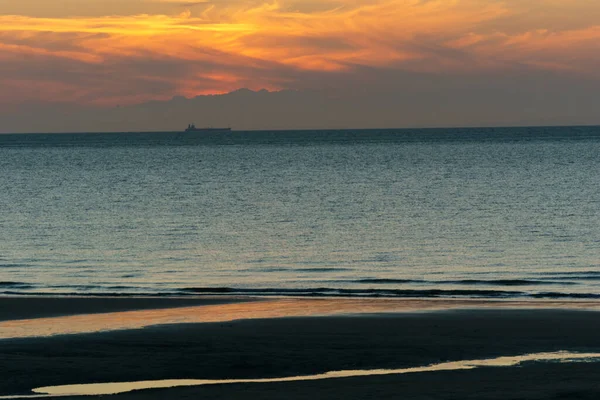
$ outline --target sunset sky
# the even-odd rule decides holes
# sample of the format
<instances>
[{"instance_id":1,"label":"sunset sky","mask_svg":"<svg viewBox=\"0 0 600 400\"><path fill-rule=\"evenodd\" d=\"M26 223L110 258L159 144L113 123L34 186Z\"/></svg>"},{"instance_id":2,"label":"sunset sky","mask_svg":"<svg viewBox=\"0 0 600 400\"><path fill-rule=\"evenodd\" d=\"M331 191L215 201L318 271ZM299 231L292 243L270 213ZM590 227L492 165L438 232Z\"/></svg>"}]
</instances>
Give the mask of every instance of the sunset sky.
<instances>
[{"instance_id":1,"label":"sunset sky","mask_svg":"<svg viewBox=\"0 0 600 400\"><path fill-rule=\"evenodd\" d=\"M394 81L396 74L425 74L443 85L456 81L476 83L512 74L543 77L570 87L575 83L583 88L600 85L600 1L594 0L203 0L0 0L0 105L5 110L17 110L25 104L77 103L100 107L137 104L153 100L166 100L178 95L190 98L198 95L226 93L241 88L277 90L323 90L334 93L351 90L375 93L379 90L403 90Z\"/></svg>"}]
</instances>

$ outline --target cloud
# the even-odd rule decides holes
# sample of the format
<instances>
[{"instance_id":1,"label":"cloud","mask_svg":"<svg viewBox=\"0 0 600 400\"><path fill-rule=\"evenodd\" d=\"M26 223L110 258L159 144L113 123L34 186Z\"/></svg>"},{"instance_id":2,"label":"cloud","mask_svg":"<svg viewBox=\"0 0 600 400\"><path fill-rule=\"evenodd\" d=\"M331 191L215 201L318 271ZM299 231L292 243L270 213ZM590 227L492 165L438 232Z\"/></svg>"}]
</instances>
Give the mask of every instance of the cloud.
<instances>
[{"instance_id":1,"label":"cloud","mask_svg":"<svg viewBox=\"0 0 600 400\"><path fill-rule=\"evenodd\" d=\"M80 5L81 16L0 15L0 86L12 89L0 91L0 104L44 99L110 105L115 103L128 104L150 99L166 99L178 94L188 96L209 93L223 93L240 88L345 90L349 87L395 87L395 83L382 81L385 74L367 72L392 70L428 74L433 77L479 75L491 76L521 69L556 72L570 76L584 76L593 81L600 79L600 23L596 23L600 6L585 0L574 0L568 4L555 0L257 0L201 1L173 0L123 0L120 6L109 6L104 16L88 12ZM164 8L162 13L143 13L152 4Z\"/></svg>"}]
</instances>

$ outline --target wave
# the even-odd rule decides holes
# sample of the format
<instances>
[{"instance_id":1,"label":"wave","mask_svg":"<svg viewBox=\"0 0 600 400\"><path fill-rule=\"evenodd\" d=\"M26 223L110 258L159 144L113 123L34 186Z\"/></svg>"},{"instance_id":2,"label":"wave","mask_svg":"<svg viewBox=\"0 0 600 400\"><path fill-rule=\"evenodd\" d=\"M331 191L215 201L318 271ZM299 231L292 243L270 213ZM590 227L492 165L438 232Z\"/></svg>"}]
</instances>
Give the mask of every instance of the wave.
<instances>
[{"instance_id":1,"label":"wave","mask_svg":"<svg viewBox=\"0 0 600 400\"><path fill-rule=\"evenodd\" d=\"M500 279L484 280L480 280L464 279L466 280L446 281L442 282L445 283L455 284L470 285L487 285L510 286L520 286L543 285L572 285L577 284L573 282L551 281L538 280L524 279Z\"/></svg>"},{"instance_id":2,"label":"wave","mask_svg":"<svg viewBox=\"0 0 600 400\"><path fill-rule=\"evenodd\" d=\"M23 282L2 281L0 281L0 288L4 288L23 289L27 289L34 288L35 286L31 284Z\"/></svg>"},{"instance_id":3,"label":"wave","mask_svg":"<svg viewBox=\"0 0 600 400\"><path fill-rule=\"evenodd\" d=\"M376 278L369 278L365 279L361 279L349 282L372 284L394 284L415 283L424 283L428 282L424 280L404 279L396 279Z\"/></svg>"},{"instance_id":4,"label":"wave","mask_svg":"<svg viewBox=\"0 0 600 400\"><path fill-rule=\"evenodd\" d=\"M181 297L182 293L178 291L162 292L112 292L108 291L96 292L82 292L72 291L54 292L32 291L5 290L0 292L0 296L4 295L7 296L23 296L56 297L125 297L123 298L132 297Z\"/></svg>"},{"instance_id":5,"label":"wave","mask_svg":"<svg viewBox=\"0 0 600 400\"><path fill-rule=\"evenodd\" d=\"M25 268L29 266L30 265L25 264L11 263L5 264L7 263L0 263L0 269L3 268L16 268L14 269L21 268Z\"/></svg>"},{"instance_id":6,"label":"wave","mask_svg":"<svg viewBox=\"0 0 600 400\"><path fill-rule=\"evenodd\" d=\"M265 296L318 297L379 297L402 298L450 298L459 297L463 298L494 299L526 298L547 299L555 299L560 298L569 299L600 299L600 294L590 293L546 292L537 292L537 293L518 291L465 289L387 289L346 289L321 287L317 288L258 288L206 287L180 289L185 293L199 295L234 295Z\"/></svg>"},{"instance_id":7,"label":"wave","mask_svg":"<svg viewBox=\"0 0 600 400\"><path fill-rule=\"evenodd\" d=\"M240 295L273 296L314 297L424 297L428 298L437 297L462 297L495 298L524 297L527 293L514 291L482 290L454 290L432 289L421 290L417 289L347 289L322 287L316 288L255 288L251 289L243 288L221 287L213 288L209 287L201 288L186 288L182 289L183 292L197 294L217 294Z\"/></svg>"},{"instance_id":8,"label":"wave","mask_svg":"<svg viewBox=\"0 0 600 400\"><path fill-rule=\"evenodd\" d=\"M480 280L471 279L434 281L426 280L398 279L361 279L350 282L365 284L403 284L410 283L431 284L438 285L442 284L465 285L483 285L506 286L522 286L545 285L576 285L576 282L550 280L514 279L502 279Z\"/></svg>"},{"instance_id":9,"label":"wave","mask_svg":"<svg viewBox=\"0 0 600 400\"><path fill-rule=\"evenodd\" d=\"M54 296L69 297L141 297L174 297L207 295L216 296L292 297L318 297L333 298L337 297L356 298L463 298L486 299L561 299L570 300L600 299L599 293L541 292L528 292L522 291L451 289L447 290L441 289L426 289L422 290L416 289L355 289L321 288L288 289L276 288L261 288L253 289L226 287L186 288L161 291L161 292L142 290L128 292L111 290L91 292L87 291L72 291L50 292L30 290L26 287L16 287L12 286L0 291L0 295L15 296L41 296L50 297Z\"/></svg>"},{"instance_id":10,"label":"wave","mask_svg":"<svg viewBox=\"0 0 600 400\"><path fill-rule=\"evenodd\" d=\"M574 293L552 292L544 292L540 293L531 294L530 297L537 298L568 299L600 299L600 294L594 293Z\"/></svg>"},{"instance_id":11,"label":"wave","mask_svg":"<svg viewBox=\"0 0 600 400\"><path fill-rule=\"evenodd\" d=\"M594 276L600 276L600 271L596 270L590 270L586 271L568 271L546 272L541 272L537 275L557 276L583 275Z\"/></svg>"},{"instance_id":12,"label":"wave","mask_svg":"<svg viewBox=\"0 0 600 400\"><path fill-rule=\"evenodd\" d=\"M352 269L350 268L338 267L315 267L311 268L299 268L294 270L294 272L333 272L348 271L352 271Z\"/></svg>"},{"instance_id":13,"label":"wave","mask_svg":"<svg viewBox=\"0 0 600 400\"><path fill-rule=\"evenodd\" d=\"M240 271L253 273L260 272L274 272L297 273L317 273L338 272L342 272L353 271L353 268L339 267L317 267L303 268L281 267L274 267L266 266L268 267L250 268L246 268Z\"/></svg>"},{"instance_id":14,"label":"wave","mask_svg":"<svg viewBox=\"0 0 600 400\"><path fill-rule=\"evenodd\" d=\"M501 288L439 288L392 288L381 287L349 288L327 287L282 288L268 287L261 288L217 287L193 287L167 288L159 289L147 287L137 287L121 285L109 285L41 286L22 282L0 281L0 295L55 296L118 297L178 297L206 295L215 296L290 297L402 298L465 298L488 299L522 299L526 298L541 299L600 299L600 293L557 291L505 290ZM493 284L499 286L526 286L534 284L543 285L530 280L460 280L456 281L443 281L471 285L484 285ZM434 281L424 281L392 279L361 279L362 283L406 283L419 282L434 283Z\"/></svg>"},{"instance_id":15,"label":"wave","mask_svg":"<svg viewBox=\"0 0 600 400\"><path fill-rule=\"evenodd\" d=\"M545 278L551 281L563 280L563 279L579 281L596 281L600 280L600 275L596 275L592 274L593 275L558 275L552 276Z\"/></svg>"}]
</instances>

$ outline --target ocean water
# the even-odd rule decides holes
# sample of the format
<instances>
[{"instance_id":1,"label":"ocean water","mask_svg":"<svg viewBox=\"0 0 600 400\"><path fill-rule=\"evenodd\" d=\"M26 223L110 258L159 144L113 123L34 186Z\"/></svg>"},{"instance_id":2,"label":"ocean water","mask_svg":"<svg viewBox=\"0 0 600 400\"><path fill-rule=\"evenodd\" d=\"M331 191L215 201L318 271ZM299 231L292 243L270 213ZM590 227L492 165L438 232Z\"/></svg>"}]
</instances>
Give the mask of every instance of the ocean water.
<instances>
[{"instance_id":1,"label":"ocean water","mask_svg":"<svg viewBox=\"0 0 600 400\"><path fill-rule=\"evenodd\" d=\"M221 134L151 133L0 135L0 294L170 295L235 294L311 296L456 297L499 298L600 298L600 127L567 127L561 128L453 129L362 131L241 132Z\"/></svg>"}]
</instances>

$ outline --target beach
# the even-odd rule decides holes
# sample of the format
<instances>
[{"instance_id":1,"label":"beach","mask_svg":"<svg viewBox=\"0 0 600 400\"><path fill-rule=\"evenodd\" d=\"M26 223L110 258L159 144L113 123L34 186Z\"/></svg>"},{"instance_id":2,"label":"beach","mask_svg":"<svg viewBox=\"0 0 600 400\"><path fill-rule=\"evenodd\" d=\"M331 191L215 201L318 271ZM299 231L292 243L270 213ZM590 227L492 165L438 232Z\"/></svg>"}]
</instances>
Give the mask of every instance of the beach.
<instances>
[{"instance_id":1,"label":"beach","mask_svg":"<svg viewBox=\"0 0 600 400\"><path fill-rule=\"evenodd\" d=\"M404 0L86 0L0 0L0 89L0 157L0 400L39 399L361 400L365 399L460 400L600 399L600 115L598 109L600 86L600 1Z\"/></svg>"},{"instance_id":2,"label":"beach","mask_svg":"<svg viewBox=\"0 0 600 400\"><path fill-rule=\"evenodd\" d=\"M243 302L244 298L213 298L209 297L195 298L163 298L141 297L75 297L71 296L59 297L42 296L38 297L0 297L0 321L64 316L69 315L94 314L153 309L164 309L180 307L216 304L224 304L232 302Z\"/></svg>"},{"instance_id":3,"label":"beach","mask_svg":"<svg viewBox=\"0 0 600 400\"><path fill-rule=\"evenodd\" d=\"M600 351L597 333L600 329L600 316L591 303L556 304L541 302L522 304L457 301L454 307L438 303L433 307L417 309L416 305L435 301L415 300L411 307L402 308L409 300L368 300L352 299L354 305L365 302L361 312L334 312L337 303L344 310L343 299L314 299L312 315L300 315L296 310L307 307L311 300L302 305L295 301L288 316L261 318L252 307L269 306L269 301L223 298L223 306L249 307L248 318L238 317L218 322L173 323L146 326L142 329L125 329L0 340L0 396L31 393L34 388L56 385L176 379L249 379L287 377L345 370L393 369L425 366L448 361L474 360L534 353L565 351L587 353ZM395 398L428 399L590 399L600 396L599 363L535 362L513 367L487 367L475 369L276 383L227 384L138 391L103 397L118 399L173 399L201 398L220 399ZM94 318L113 317L116 322L138 305L175 310L191 313L217 306L220 299L152 299L149 304L143 299L97 299L92 301L74 297L68 301L50 299L63 308L53 322L63 323L69 312ZM0 326L0 338L4 327L19 322L19 307L30 319L33 301L29 298L1 298L2 310L10 303L13 313ZM108 300L114 313L80 314L98 311L102 300ZM331 312L322 312L327 302ZM443 304L452 305L453 300L445 300ZM273 301L273 306L287 303Z\"/></svg>"}]
</instances>

